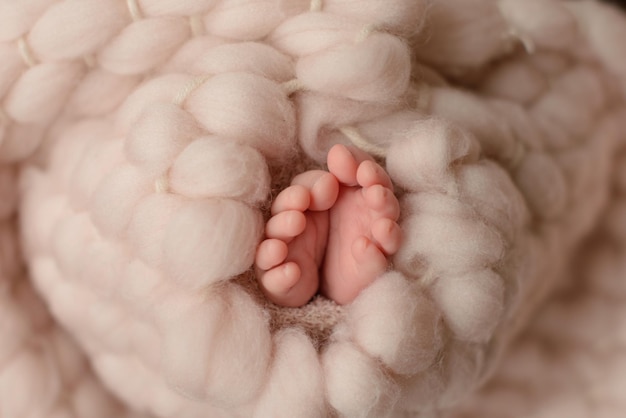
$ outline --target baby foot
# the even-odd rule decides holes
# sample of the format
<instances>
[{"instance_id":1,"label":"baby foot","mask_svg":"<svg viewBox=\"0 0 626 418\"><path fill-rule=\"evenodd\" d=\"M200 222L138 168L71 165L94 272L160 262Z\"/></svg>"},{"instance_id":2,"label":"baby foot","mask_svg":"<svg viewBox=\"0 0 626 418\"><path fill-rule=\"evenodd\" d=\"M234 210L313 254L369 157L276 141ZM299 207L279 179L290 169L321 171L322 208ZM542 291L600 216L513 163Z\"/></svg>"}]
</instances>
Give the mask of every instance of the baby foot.
<instances>
[{"instance_id":1,"label":"baby foot","mask_svg":"<svg viewBox=\"0 0 626 418\"><path fill-rule=\"evenodd\" d=\"M279 193L272 205L271 211L272 215L266 226L266 238L258 247L255 262L262 289L268 299L282 306L295 307L305 305L318 290L339 304L349 303L367 286L387 268L387 257L397 251L401 242L401 230L396 222L399 215L399 204L392 190L392 183L386 172L367 153L337 144L329 152L327 160L330 172L315 170L302 173L294 178L291 186Z\"/></svg>"},{"instance_id":2,"label":"baby foot","mask_svg":"<svg viewBox=\"0 0 626 418\"><path fill-rule=\"evenodd\" d=\"M338 182L332 174L317 169L297 175L292 181L291 186L280 192L272 204L271 211L272 216L266 225L265 233L266 239L258 246L255 262L262 289L268 299L281 306L294 307L305 305L319 289L319 270L324 258L329 228L329 215L328 210L336 201L339 189Z\"/></svg>"},{"instance_id":3,"label":"baby foot","mask_svg":"<svg viewBox=\"0 0 626 418\"><path fill-rule=\"evenodd\" d=\"M322 272L321 293L340 304L350 303L360 292L385 271L388 265L386 257L395 253L401 244L401 229L396 222L400 213L398 201L392 190L392 183L387 173L366 152L336 144L329 152L327 159L329 170L340 183L339 193L336 201L329 211L329 226L328 239Z\"/></svg>"}]
</instances>

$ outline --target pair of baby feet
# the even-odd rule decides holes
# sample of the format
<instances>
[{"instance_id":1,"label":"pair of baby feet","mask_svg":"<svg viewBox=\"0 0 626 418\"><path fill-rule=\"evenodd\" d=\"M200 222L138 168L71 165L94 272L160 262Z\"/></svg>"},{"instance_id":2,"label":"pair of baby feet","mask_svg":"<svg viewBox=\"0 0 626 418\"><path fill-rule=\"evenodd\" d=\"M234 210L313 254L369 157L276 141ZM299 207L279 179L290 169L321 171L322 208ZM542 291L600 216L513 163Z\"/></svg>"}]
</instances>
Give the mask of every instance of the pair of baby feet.
<instances>
[{"instance_id":1,"label":"pair of baby feet","mask_svg":"<svg viewBox=\"0 0 626 418\"><path fill-rule=\"evenodd\" d=\"M307 171L296 176L289 187L278 194L271 207L271 217L265 227L266 240L262 241L257 250L255 263L261 287L267 298L278 305L296 307L304 305L318 292L340 304L350 303L359 293L387 269L387 257L395 253L401 244L402 234L397 222L400 210L398 201L393 192L392 182L385 170L363 151L336 144L327 155L328 171L318 170Z\"/></svg>"}]
</instances>

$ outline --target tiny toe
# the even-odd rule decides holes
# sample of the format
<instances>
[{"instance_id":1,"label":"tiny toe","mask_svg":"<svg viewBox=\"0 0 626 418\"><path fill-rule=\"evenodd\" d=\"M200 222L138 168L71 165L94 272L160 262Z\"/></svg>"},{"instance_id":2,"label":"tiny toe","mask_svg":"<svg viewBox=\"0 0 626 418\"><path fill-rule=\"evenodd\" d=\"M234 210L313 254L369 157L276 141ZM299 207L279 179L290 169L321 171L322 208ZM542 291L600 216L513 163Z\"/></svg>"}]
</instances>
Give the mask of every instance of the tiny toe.
<instances>
[{"instance_id":1,"label":"tiny toe","mask_svg":"<svg viewBox=\"0 0 626 418\"><path fill-rule=\"evenodd\" d=\"M309 202L307 209L314 211L322 211L330 209L336 201L339 191L339 185L336 177L332 174L322 170L311 170L298 175L292 180L292 184L307 189L309 196Z\"/></svg>"},{"instance_id":2,"label":"tiny toe","mask_svg":"<svg viewBox=\"0 0 626 418\"><path fill-rule=\"evenodd\" d=\"M267 294L276 298L279 298L286 295L297 283L301 276L301 271L298 265L294 262L287 262L272 269L264 273L261 277L261 285Z\"/></svg>"},{"instance_id":3,"label":"tiny toe","mask_svg":"<svg viewBox=\"0 0 626 418\"><path fill-rule=\"evenodd\" d=\"M285 242L277 239L268 239L263 241L262 241L257 250L255 258L255 263L258 268L262 270L268 270L284 262L288 254L288 247Z\"/></svg>"},{"instance_id":4,"label":"tiny toe","mask_svg":"<svg viewBox=\"0 0 626 418\"><path fill-rule=\"evenodd\" d=\"M327 157L327 163L329 171L343 184L349 186L355 186L358 184L356 172L359 166L362 162L372 160L372 157L363 151L352 147L347 147L341 144L335 144L329 151Z\"/></svg>"},{"instance_id":5,"label":"tiny toe","mask_svg":"<svg viewBox=\"0 0 626 418\"><path fill-rule=\"evenodd\" d=\"M374 243L364 236L361 236L354 241L352 245L352 255L357 263L359 263L359 267L362 273L372 278L385 271L388 264L386 257L378 247Z\"/></svg>"},{"instance_id":6,"label":"tiny toe","mask_svg":"<svg viewBox=\"0 0 626 418\"><path fill-rule=\"evenodd\" d=\"M303 212L308 209L310 202L310 197L309 190L305 187L301 185L293 185L288 187L279 193L274 200L271 207L271 214L275 215L281 212L292 210Z\"/></svg>"},{"instance_id":7,"label":"tiny toe","mask_svg":"<svg viewBox=\"0 0 626 418\"><path fill-rule=\"evenodd\" d=\"M379 248L387 255L393 255L399 250L402 240L402 231L398 224L392 220L387 218L380 218L372 224L372 236Z\"/></svg>"},{"instance_id":8,"label":"tiny toe","mask_svg":"<svg viewBox=\"0 0 626 418\"><path fill-rule=\"evenodd\" d=\"M289 241L303 232L306 226L306 217L301 211L293 210L281 212L270 218L266 225L265 232L267 238L273 238L289 242Z\"/></svg>"},{"instance_id":9,"label":"tiny toe","mask_svg":"<svg viewBox=\"0 0 626 418\"><path fill-rule=\"evenodd\" d=\"M399 218L400 212L400 206L398 201L392 190L379 184L374 185L363 189L363 196L368 207L377 213L379 217L389 218L395 221Z\"/></svg>"},{"instance_id":10,"label":"tiny toe","mask_svg":"<svg viewBox=\"0 0 626 418\"><path fill-rule=\"evenodd\" d=\"M363 187L368 187L378 184L393 190L393 185L389 176L385 170L380 165L373 161L369 160L361 163L358 168L356 174L358 184Z\"/></svg>"}]
</instances>

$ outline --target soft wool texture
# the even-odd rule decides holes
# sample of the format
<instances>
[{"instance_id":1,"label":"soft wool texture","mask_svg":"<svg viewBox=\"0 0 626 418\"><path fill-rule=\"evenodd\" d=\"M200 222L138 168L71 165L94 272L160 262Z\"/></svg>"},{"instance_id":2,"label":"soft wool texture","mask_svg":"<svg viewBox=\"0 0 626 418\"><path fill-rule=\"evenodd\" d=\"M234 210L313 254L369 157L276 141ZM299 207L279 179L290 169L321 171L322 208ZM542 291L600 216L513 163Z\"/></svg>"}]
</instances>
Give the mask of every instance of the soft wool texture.
<instances>
[{"instance_id":1,"label":"soft wool texture","mask_svg":"<svg viewBox=\"0 0 626 418\"><path fill-rule=\"evenodd\" d=\"M321 0L9 0L0 2L0 417L401 417L424 416L479 417L618 417L623 416L626 358L626 190L626 17L615 9L591 0ZM386 271L350 305L340 307L320 296L300 309L280 308L264 300L251 267L272 199L298 172L323 165L327 150L335 143L354 144L375 156L389 171L402 207L403 244Z\"/></svg>"}]
</instances>

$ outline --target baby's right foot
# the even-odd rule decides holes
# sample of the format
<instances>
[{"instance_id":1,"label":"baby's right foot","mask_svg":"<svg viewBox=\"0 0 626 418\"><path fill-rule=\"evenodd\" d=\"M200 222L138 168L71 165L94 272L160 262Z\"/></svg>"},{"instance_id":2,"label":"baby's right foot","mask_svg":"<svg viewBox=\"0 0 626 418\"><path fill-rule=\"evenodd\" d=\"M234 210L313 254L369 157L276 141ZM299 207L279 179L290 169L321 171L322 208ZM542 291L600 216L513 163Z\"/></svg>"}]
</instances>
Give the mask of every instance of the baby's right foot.
<instances>
[{"instance_id":1,"label":"baby's right foot","mask_svg":"<svg viewBox=\"0 0 626 418\"><path fill-rule=\"evenodd\" d=\"M327 160L330 173L334 175L340 185L338 198L329 212L329 233L324 264L322 271L321 293L339 304L351 303L357 295L387 269L388 265L387 257L394 254L401 244L402 234L397 222L399 215L399 203L393 192L392 182L386 171L367 154L359 149L336 145L329 151Z\"/></svg>"},{"instance_id":2,"label":"baby's right foot","mask_svg":"<svg viewBox=\"0 0 626 418\"><path fill-rule=\"evenodd\" d=\"M255 262L262 289L268 299L281 306L296 307L306 304L318 291L319 283L319 270L324 258L329 228L329 216L328 211L336 202L339 189L337 178L326 171L312 170L296 176L293 180L291 186L279 193L272 205L271 212L272 216L266 225L266 239L258 246Z\"/></svg>"}]
</instances>

